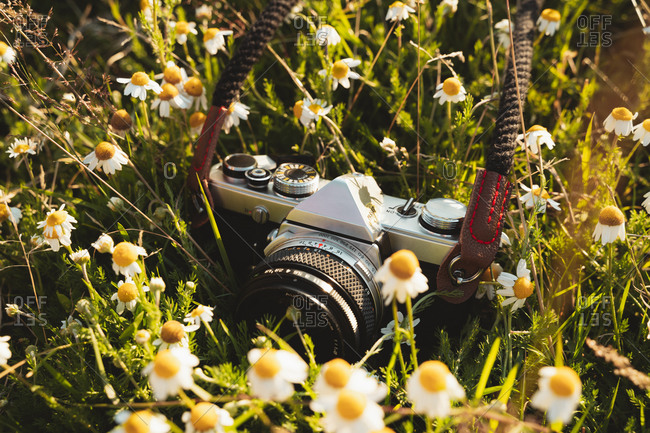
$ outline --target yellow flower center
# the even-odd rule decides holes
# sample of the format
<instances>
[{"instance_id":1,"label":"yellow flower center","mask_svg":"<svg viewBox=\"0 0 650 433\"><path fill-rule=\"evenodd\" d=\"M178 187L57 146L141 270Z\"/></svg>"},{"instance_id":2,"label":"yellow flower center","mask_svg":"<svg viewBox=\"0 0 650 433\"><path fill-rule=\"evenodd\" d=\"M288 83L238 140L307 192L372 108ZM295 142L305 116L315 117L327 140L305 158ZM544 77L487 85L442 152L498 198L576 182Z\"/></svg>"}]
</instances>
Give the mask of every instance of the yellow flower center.
<instances>
[{"instance_id":1,"label":"yellow flower center","mask_svg":"<svg viewBox=\"0 0 650 433\"><path fill-rule=\"evenodd\" d=\"M231 103L227 111L230 115L231 114L235 111L235 103L233 103L235 102Z\"/></svg>"},{"instance_id":2,"label":"yellow flower center","mask_svg":"<svg viewBox=\"0 0 650 433\"><path fill-rule=\"evenodd\" d=\"M503 269L499 263L493 262L490 267L485 270L482 275L481 278L482 281L496 281L496 280L500 275L502 273Z\"/></svg>"},{"instance_id":3,"label":"yellow flower center","mask_svg":"<svg viewBox=\"0 0 650 433\"><path fill-rule=\"evenodd\" d=\"M195 128L199 127L204 124L207 117L204 113L200 112L195 112L190 116L189 121L190 127Z\"/></svg>"},{"instance_id":4,"label":"yellow flower center","mask_svg":"<svg viewBox=\"0 0 650 433\"><path fill-rule=\"evenodd\" d=\"M111 119L110 124L113 128L119 131L124 131L130 129L132 125L132 120L128 112L124 108L116 111L113 115Z\"/></svg>"},{"instance_id":5,"label":"yellow flower center","mask_svg":"<svg viewBox=\"0 0 650 433\"><path fill-rule=\"evenodd\" d=\"M169 83L165 83L162 87L162 91L158 96L159 99L165 101L171 100L172 98L176 97L179 93L178 89L174 85Z\"/></svg>"},{"instance_id":6,"label":"yellow flower center","mask_svg":"<svg viewBox=\"0 0 650 433\"><path fill-rule=\"evenodd\" d=\"M460 93L461 89L461 84L459 80L453 77L451 77L446 79L443 83L443 90L445 94L452 96L458 95Z\"/></svg>"},{"instance_id":7,"label":"yellow flower center","mask_svg":"<svg viewBox=\"0 0 650 433\"><path fill-rule=\"evenodd\" d=\"M66 221L68 214L66 211L62 210L57 210L48 216L46 221L46 225L52 227L59 225Z\"/></svg>"},{"instance_id":8,"label":"yellow flower center","mask_svg":"<svg viewBox=\"0 0 650 433\"><path fill-rule=\"evenodd\" d=\"M377 430L370 433L394 433L396 432L392 429L388 427L385 427L380 430Z\"/></svg>"},{"instance_id":9,"label":"yellow flower center","mask_svg":"<svg viewBox=\"0 0 650 433\"><path fill-rule=\"evenodd\" d=\"M513 289L515 296L519 299L526 299L532 294L534 286L532 282L524 277L520 277L522 278L518 278L514 284Z\"/></svg>"},{"instance_id":10,"label":"yellow flower center","mask_svg":"<svg viewBox=\"0 0 650 433\"><path fill-rule=\"evenodd\" d=\"M315 114L319 114L320 110L321 112L323 108L321 105L317 104L311 104L309 107L310 110Z\"/></svg>"},{"instance_id":11,"label":"yellow flower center","mask_svg":"<svg viewBox=\"0 0 650 433\"><path fill-rule=\"evenodd\" d=\"M340 80L346 77L347 77L350 68L349 67L346 63L341 60L339 60L334 63L332 67L332 76L337 79Z\"/></svg>"},{"instance_id":12,"label":"yellow flower center","mask_svg":"<svg viewBox=\"0 0 650 433\"><path fill-rule=\"evenodd\" d=\"M197 97L201 96L203 92L203 86L201 82L198 78L192 76L184 85L184 89L188 94L192 96Z\"/></svg>"},{"instance_id":13,"label":"yellow flower center","mask_svg":"<svg viewBox=\"0 0 650 433\"><path fill-rule=\"evenodd\" d=\"M293 113L295 117L299 118L302 116L304 101L302 100L295 102L293 109Z\"/></svg>"},{"instance_id":14,"label":"yellow flower center","mask_svg":"<svg viewBox=\"0 0 650 433\"><path fill-rule=\"evenodd\" d=\"M120 267L126 267L130 265L136 261L138 257L138 253L136 247L132 244L128 242L121 242L114 248L113 255L113 259L116 264Z\"/></svg>"},{"instance_id":15,"label":"yellow flower center","mask_svg":"<svg viewBox=\"0 0 650 433\"><path fill-rule=\"evenodd\" d=\"M137 297L138 291L136 285L130 282L126 282L121 285L118 289L117 297L120 301L125 303L133 301Z\"/></svg>"},{"instance_id":16,"label":"yellow flower center","mask_svg":"<svg viewBox=\"0 0 650 433\"><path fill-rule=\"evenodd\" d=\"M275 350L272 349L265 352L260 358L253 366L254 372L259 376L263 378L271 378L276 376L280 370L281 366L279 361L275 353Z\"/></svg>"},{"instance_id":17,"label":"yellow flower center","mask_svg":"<svg viewBox=\"0 0 650 433\"><path fill-rule=\"evenodd\" d=\"M345 389L340 391L336 407L338 412L341 417L347 420L354 420L359 418L363 413L367 403L366 397L361 393Z\"/></svg>"},{"instance_id":18,"label":"yellow flower center","mask_svg":"<svg viewBox=\"0 0 650 433\"><path fill-rule=\"evenodd\" d=\"M200 432L212 429L217 426L219 416L216 405L205 402L199 402L191 410L191 421L195 429Z\"/></svg>"},{"instance_id":19,"label":"yellow flower center","mask_svg":"<svg viewBox=\"0 0 650 433\"><path fill-rule=\"evenodd\" d=\"M154 359L154 372L160 377L166 379L170 378L174 376L179 372L181 365L179 360L174 356L170 350L163 350L158 353Z\"/></svg>"},{"instance_id":20,"label":"yellow flower center","mask_svg":"<svg viewBox=\"0 0 650 433\"><path fill-rule=\"evenodd\" d=\"M175 29L177 34L187 34L189 31L189 26L187 22L185 21L178 21L176 24Z\"/></svg>"},{"instance_id":21,"label":"yellow flower center","mask_svg":"<svg viewBox=\"0 0 650 433\"><path fill-rule=\"evenodd\" d=\"M579 377L575 371L568 367L564 366L556 368L556 373L551 377L549 382L550 388L555 395L562 397L567 397L573 394L580 385L581 381Z\"/></svg>"},{"instance_id":22,"label":"yellow flower center","mask_svg":"<svg viewBox=\"0 0 650 433\"><path fill-rule=\"evenodd\" d=\"M546 190L538 187L534 188L533 188L531 192L534 196L540 197L544 199L548 199L551 197L550 196Z\"/></svg>"},{"instance_id":23,"label":"yellow flower center","mask_svg":"<svg viewBox=\"0 0 650 433\"><path fill-rule=\"evenodd\" d=\"M417 258L413 252L409 250L400 250L393 254L390 261L389 268L392 274L398 278L405 280L411 278L415 273L419 267L419 263Z\"/></svg>"},{"instance_id":24,"label":"yellow flower center","mask_svg":"<svg viewBox=\"0 0 650 433\"><path fill-rule=\"evenodd\" d=\"M405 6L406 5L402 2L400 1L396 1L390 5L389 8L404 8Z\"/></svg>"},{"instance_id":25,"label":"yellow flower center","mask_svg":"<svg viewBox=\"0 0 650 433\"><path fill-rule=\"evenodd\" d=\"M446 387L447 376L450 372L447 366L443 363L439 361L427 361L419 366L420 371L419 382L428 392L437 392L444 391Z\"/></svg>"},{"instance_id":26,"label":"yellow flower center","mask_svg":"<svg viewBox=\"0 0 650 433\"><path fill-rule=\"evenodd\" d=\"M147 84L150 80L147 74L143 72L137 72L132 75L131 83L137 86L143 86Z\"/></svg>"},{"instance_id":27,"label":"yellow flower center","mask_svg":"<svg viewBox=\"0 0 650 433\"><path fill-rule=\"evenodd\" d=\"M176 84L180 83L182 79L181 71L178 66L174 65L166 68L163 73L163 78L167 83Z\"/></svg>"},{"instance_id":28,"label":"yellow flower center","mask_svg":"<svg viewBox=\"0 0 650 433\"><path fill-rule=\"evenodd\" d=\"M527 133L529 133L537 131L547 131L547 129L546 128L539 125L534 125L528 129Z\"/></svg>"},{"instance_id":29,"label":"yellow flower center","mask_svg":"<svg viewBox=\"0 0 650 433\"><path fill-rule=\"evenodd\" d=\"M343 359L337 358L327 363L324 378L327 384L335 388L343 388L348 383L352 371L349 363Z\"/></svg>"},{"instance_id":30,"label":"yellow flower center","mask_svg":"<svg viewBox=\"0 0 650 433\"><path fill-rule=\"evenodd\" d=\"M0 223L4 222L5 221L9 218L10 211L9 206L4 203L0 203Z\"/></svg>"},{"instance_id":31,"label":"yellow flower center","mask_svg":"<svg viewBox=\"0 0 650 433\"><path fill-rule=\"evenodd\" d=\"M643 128L647 131L650 132L650 119L645 119L642 124Z\"/></svg>"},{"instance_id":32,"label":"yellow flower center","mask_svg":"<svg viewBox=\"0 0 650 433\"><path fill-rule=\"evenodd\" d=\"M13 152L19 154L23 154L27 152L30 148L31 147L27 144L19 144L14 147Z\"/></svg>"},{"instance_id":33,"label":"yellow flower center","mask_svg":"<svg viewBox=\"0 0 650 433\"><path fill-rule=\"evenodd\" d=\"M604 225L609 226L619 226L625 222L625 218L623 213L615 206L607 206L600 212L599 217L599 222Z\"/></svg>"},{"instance_id":34,"label":"yellow flower center","mask_svg":"<svg viewBox=\"0 0 650 433\"><path fill-rule=\"evenodd\" d=\"M191 313L191 317L198 317L205 312L205 307L201 305L194 309Z\"/></svg>"},{"instance_id":35,"label":"yellow flower center","mask_svg":"<svg viewBox=\"0 0 650 433\"><path fill-rule=\"evenodd\" d=\"M614 119L619 120L626 121L630 121L633 119L633 115L631 111L624 107L617 107L612 110L611 114Z\"/></svg>"},{"instance_id":36,"label":"yellow flower center","mask_svg":"<svg viewBox=\"0 0 650 433\"><path fill-rule=\"evenodd\" d=\"M541 17L545 20L555 22L559 22L561 18L561 16L560 12L554 9L544 9L541 14Z\"/></svg>"},{"instance_id":37,"label":"yellow flower center","mask_svg":"<svg viewBox=\"0 0 650 433\"><path fill-rule=\"evenodd\" d=\"M116 148L113 144L106 142L101 142L96 146L95 151L95 155L97 159L101 161L108 160L112 158L116 152Z\"/></svg>"},{"instance_id":38,"label":"yellow flower center","mask_svg":"<svg viewBox=\"0 0 650 433\"><path fill-rule=\"evenodd\" d=\"M217 28L209 28L205 31L204 35L204 39L203 37L204 42L206 42L214 38L220 30Z\"/></svg>"},{"instance_id":39,"label":"yellow flower center","mask_svg":"<svg viewBox=\"0 0 650 433\"><path fill-rule=\"evenodd\" d=\"M144 11L145 10L150 8L150 5L148 0L140 0L140 9Z\"/></svg>"},{"instance_id":40,"label":"yellow flower center","mask_svg":"<svg viewBox=\"0 0 650 433\"><path fill-rule=\"evenodd\" d=\"M2 42L0 42L0 56L2 56L6 53L8 49L8 45L6 43Z\"/></svg>"},{"instance_id":41,"label":"yellow flower center","mask_svg":"<svg viewBox=\"0 0 650 433\"><path fill-rule=\"evenodd\" d=\"M132 414L130 416L122 426L125 432L126 433L150 433L149 424L153 415L152 411L145 410L143 411L139 411Z\"/></svg>"},{"instance_id":42,"label":"yellow flower center","mask_svg":"<svg viewBox=\"0 0 650 433\"><path fill-rule=\"evenodd\" d=\"M184 327L181 323L177 321L172 320L167 322L162 326L160 336L164 343L172 344L179 343L185 336L185 331Z\"/></svg>"}]
</instances>

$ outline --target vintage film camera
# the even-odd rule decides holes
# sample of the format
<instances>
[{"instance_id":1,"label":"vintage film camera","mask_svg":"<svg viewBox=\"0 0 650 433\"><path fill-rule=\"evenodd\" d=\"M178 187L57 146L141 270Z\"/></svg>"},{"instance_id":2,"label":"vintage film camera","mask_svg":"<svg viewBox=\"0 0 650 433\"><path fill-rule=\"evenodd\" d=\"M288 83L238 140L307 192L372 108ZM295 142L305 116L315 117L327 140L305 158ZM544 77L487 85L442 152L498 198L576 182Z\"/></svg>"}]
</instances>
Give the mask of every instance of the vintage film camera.
<instances>
[{"instance_id":1,"label":"vintage film camera","mask_svg":"<svg viewBox=\"0 0 650 433\"><path fill-rule=\"evenodd\" d=\"M266 315L281 317L293 310L293 320L284 320L291 326L298 326L317 342L317 355L356 358L376 339L384 314L384 305L379 287L372 277L384 260L397 250L410 249L416 254L433 287L435 280L435 271L449 250L456 244L466 209L465 205L453 199L441 198L432 199L425 204L385 195L372 177L356 173L343 175L331 180L321 179L314 167L298 162L279 163L265 155L230 154L223 162L212 167L209 178L211 191L222 232L239 274L256 264L241 294L237 315L242 320L259 320Z\"/></svg>"}]
</instances>

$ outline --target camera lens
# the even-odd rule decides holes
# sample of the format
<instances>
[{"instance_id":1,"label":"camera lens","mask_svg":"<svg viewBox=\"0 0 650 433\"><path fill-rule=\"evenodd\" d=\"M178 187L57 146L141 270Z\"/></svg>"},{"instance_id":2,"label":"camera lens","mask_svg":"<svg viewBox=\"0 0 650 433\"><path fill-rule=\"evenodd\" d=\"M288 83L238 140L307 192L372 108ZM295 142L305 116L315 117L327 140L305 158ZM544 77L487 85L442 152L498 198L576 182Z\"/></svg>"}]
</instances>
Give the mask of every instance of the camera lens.
<instances>
[{"instance_id":1,"label":"camera lens","mask_svg":"<svg viewBox=\"0 0 650 433\"><path fill-rule=\"evenodd\" d=\"M304 240L270 254L255 270L252 278L245 288L238 308L240 319L258 323L261 318L271 316L282 317L287 315L279 332L281 336L297 347L302 345L296 328L309 335L317 343L315 350L317 359L327 360L335 356L352 360L359 359L373 339L381 319L383 307L379 290L372 278L374 271L366 266L367 259L356 257L361 251L343 250L337 246L330 250L314 247ZM313 237L313 242L323 243L324 239Z\"/></svg>"},{"instance_id":2,"label":"camera lens","mask_svg":"<svg viewBox=\"0 0 650 433\"><path fill-rule=\"evenodd\" d=\"M223 166L223 173L230 178L235 179L244 179L246 172L256 167L256 161L254 157L247 154L238 153L229 155L224 159Z\"/></svg>"}]
</instances>

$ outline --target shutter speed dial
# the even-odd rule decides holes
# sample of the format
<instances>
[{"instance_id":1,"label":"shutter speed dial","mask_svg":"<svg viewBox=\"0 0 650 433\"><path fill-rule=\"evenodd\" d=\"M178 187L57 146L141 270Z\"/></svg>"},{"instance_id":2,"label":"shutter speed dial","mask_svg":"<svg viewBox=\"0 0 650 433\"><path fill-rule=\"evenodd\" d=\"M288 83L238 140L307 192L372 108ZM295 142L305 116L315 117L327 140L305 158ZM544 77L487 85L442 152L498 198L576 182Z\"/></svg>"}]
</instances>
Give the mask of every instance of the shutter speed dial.
<instances>
[{"instance_id":1,"label":"shutter speed dial","mask_svg":"<svg viewBox=\"0 0 650 433\"><path fill-rule=\"evenodd\" d=\"M317 191L319 183L319 176L315 169L308 165L297 163L284 163L278 167L274 175L273 181L274 191L283 196L294 198L302 198L307 197L313 194Z\"/></svg>"}]
</instances>

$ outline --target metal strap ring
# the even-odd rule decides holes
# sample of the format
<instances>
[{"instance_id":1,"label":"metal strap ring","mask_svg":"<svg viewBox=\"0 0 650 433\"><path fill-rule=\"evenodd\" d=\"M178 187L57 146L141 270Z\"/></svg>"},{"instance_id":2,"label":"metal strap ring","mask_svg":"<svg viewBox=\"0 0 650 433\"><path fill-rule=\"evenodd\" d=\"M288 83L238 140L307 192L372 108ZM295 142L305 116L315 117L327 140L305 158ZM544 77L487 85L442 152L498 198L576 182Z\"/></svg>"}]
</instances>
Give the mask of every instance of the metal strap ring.
<instances>
[{"instance_id":1,"label":"metal strap ring","mask_svg":"<svg viewBox=\"0 0 650 433\"><path fill-rule=\"evenodd\" d=\"M455 285L459 285L471 282L475 280L481 276L485 269L480 269L472 276L468 278L464 278L464 272L462 269L454 270L452 269L455 264L460 260L461 256L457 254L449 263L448 268L448 272L452 282Z\"/></svg>"}]
</instances>

